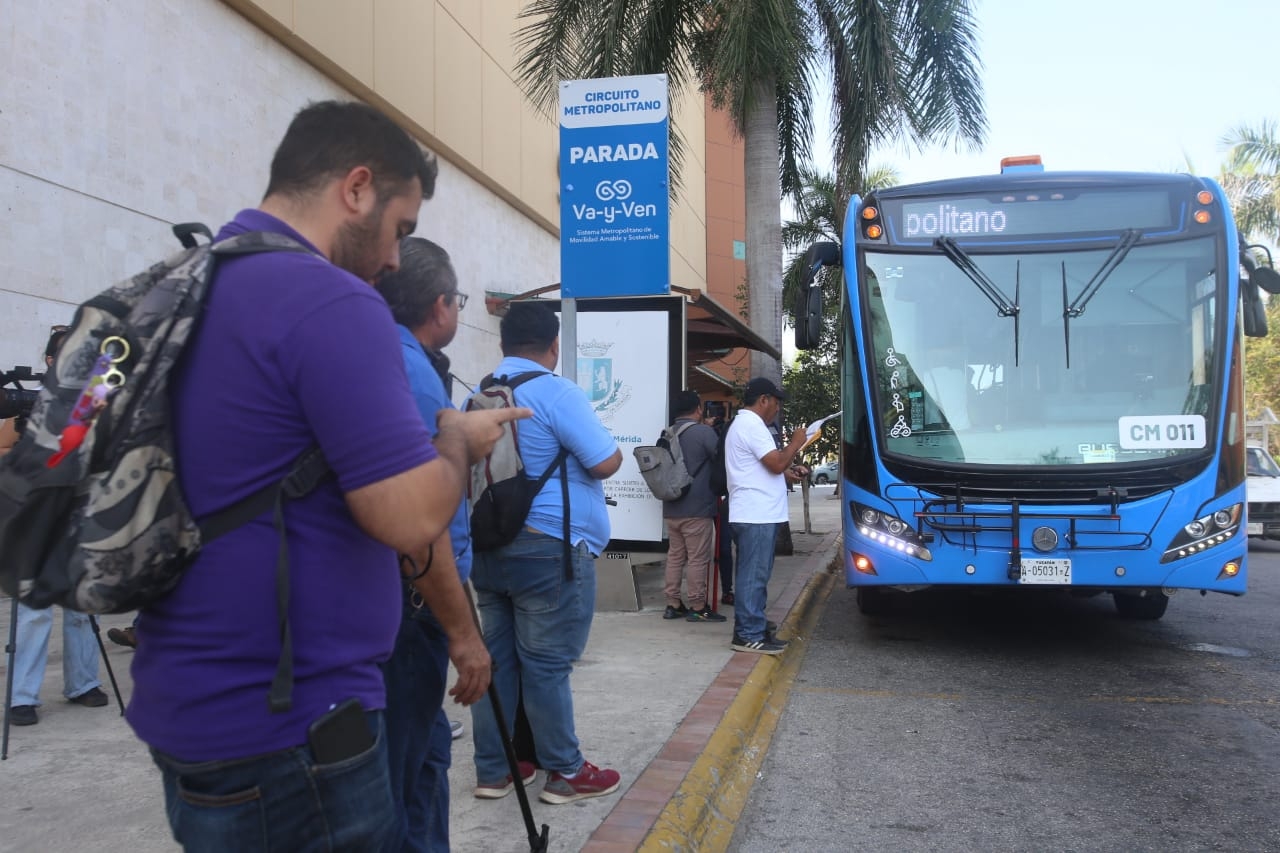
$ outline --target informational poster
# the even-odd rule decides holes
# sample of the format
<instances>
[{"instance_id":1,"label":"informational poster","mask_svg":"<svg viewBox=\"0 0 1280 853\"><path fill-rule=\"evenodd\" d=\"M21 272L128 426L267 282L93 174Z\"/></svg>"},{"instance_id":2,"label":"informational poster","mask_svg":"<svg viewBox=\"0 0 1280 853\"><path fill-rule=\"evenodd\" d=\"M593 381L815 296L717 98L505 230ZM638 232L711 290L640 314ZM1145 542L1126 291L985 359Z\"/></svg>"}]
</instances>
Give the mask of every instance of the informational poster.
<instances>
[{"instance_id":1,"label":"informational poster","mask_svg":"<svg viewBox=\"0 0 1280 853\"><path fill-rule=\"evenodd\" d=\"M668 421L670 341L670 313L666 311L626 311L583 311L577 314L578 381L605 427L609 429L621 449L623 458L620 470L604 482L605 495L617 503L608 507L613 539L659 543L663 538L662 503L651 495L640 473L632 450L637 446L654 444Z\"/></svg>"}]
</instances>

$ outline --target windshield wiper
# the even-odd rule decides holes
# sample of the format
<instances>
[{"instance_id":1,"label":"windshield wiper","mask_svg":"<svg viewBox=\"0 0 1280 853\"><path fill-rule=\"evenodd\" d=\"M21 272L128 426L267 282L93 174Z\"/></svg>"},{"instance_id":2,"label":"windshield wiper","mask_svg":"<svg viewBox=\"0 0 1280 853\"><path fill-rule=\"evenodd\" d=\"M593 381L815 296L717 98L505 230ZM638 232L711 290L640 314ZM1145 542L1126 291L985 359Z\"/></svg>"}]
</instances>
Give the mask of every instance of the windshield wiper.
<instances>
[{"instance_id":1,"label":"windshield wiper","mask_svg":"<svg viewBox=\"0 0 1280 853\"><path fill-rule=\"evenodd\" d=\"M1070 369L1070 354L1069 331L1070 320L1082 316L1087 305L1113 271L1118 267L1142 235L1140 231L1129 228L1122 233L1119 241L1074 301L1068 304L1067 281L1064 261L1062 268L1064 339L1066 367Z\"/></svg>"},{"instance_id":2,"label":"windshield wiper","mask_svg":"<svg viewBox=\"0 0 1280 853\"><path fill-rule=\"evenodd\" d=\"M942 236L935 239L933 245L947 257L956 267L962 271L995 306L1000 317L1013 317L1014 324L1015 366L1019 360L1020 308L1018 303L1020 286L1020 276L1016 285L1014 300L1011 302L995 283L981 270L967 253L950 237Z\"/></svg>"}]
</instances>

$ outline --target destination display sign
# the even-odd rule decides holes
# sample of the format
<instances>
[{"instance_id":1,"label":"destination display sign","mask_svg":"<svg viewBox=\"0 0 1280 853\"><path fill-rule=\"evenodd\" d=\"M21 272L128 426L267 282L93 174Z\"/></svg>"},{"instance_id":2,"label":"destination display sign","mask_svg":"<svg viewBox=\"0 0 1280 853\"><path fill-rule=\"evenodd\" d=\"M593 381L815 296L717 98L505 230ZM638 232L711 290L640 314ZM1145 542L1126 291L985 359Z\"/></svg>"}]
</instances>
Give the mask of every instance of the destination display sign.
<instances>
[{"instance_id":1,"label":"destination display sign","mask_svg":"<svg viewBox=\"0 0 1280 853\"><path fill-rule=\"evenodd\" d=\"M894 242L931 241L941 236L965 240L1051 235L1101 233L1132 229L1143 231L1165 231L1185 225L1187 205L1164 191L1143 189L1128 191L1020 192L1016 194L989 196L937 197L927 201L907 200L887 200L880 204L890 238Z\"/></svg>"}]
</instances>

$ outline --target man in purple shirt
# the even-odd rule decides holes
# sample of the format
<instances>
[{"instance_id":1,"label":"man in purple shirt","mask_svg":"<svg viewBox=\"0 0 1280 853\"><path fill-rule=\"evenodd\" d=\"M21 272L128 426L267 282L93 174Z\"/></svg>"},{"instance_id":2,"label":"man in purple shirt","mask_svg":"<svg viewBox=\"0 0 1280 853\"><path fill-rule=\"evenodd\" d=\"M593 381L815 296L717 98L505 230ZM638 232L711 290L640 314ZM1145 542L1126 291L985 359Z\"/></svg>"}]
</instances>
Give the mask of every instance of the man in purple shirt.
<instances>
[{"instance_id":1,"label":"man in purple shirt","mask_svg":"<svg viewBox=\"0 0 1280 853\"><path fill-rule=\"evenodd\" d=\"M384 690L379 664L390 655L399 621L401 572L416 574L413 582L442 624L459 677L451 695L468 705L486 691L491 663L472 618L456 571L420 571L458 506L470 461L481 458L500 434L500 422L443 412L434 444L410 395L390 310L368 283L398 266L399 239L414 230L421 203L433 194L437 166L406 133L377 111L360 103L323 102L310 105L295 116L274 156L266 198L222 228L219 238L255 230L287 235L307 250L238 256L219 262L200 327L174 377L172 402L179 477L194 516L202 519L280 480L304 451L318 445L336 476L283 510L290 570L288 617L294 678L289 709L275 712L266 699L283 651L275 566L279 541L269 512L207 544L174 591L141 613L128 719L161 768L169 818L175 838L188 850L377 849L394 823L383 722ZM353 717L335 710L352 699L359 703Z\"/></svg>"}]
</instances>

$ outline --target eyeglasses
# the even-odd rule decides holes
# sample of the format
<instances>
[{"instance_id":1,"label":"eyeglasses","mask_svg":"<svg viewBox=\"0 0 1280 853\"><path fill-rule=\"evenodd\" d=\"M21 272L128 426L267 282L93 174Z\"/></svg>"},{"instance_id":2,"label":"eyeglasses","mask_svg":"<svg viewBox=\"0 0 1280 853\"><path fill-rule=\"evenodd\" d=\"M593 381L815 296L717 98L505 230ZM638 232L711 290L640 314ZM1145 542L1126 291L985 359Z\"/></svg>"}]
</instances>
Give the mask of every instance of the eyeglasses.
<instances>
[{"instance_id":1,"label":"eyeglasses","mask_svg":"<svg viewBox=\"0 0 1280 853\"><path fill-rule=\"evenodd\" d=\"M468 295L457 291L452 291L451 294L454 298L459 310L465 309L468 299Z\"/></svg>"}]
</instances>

